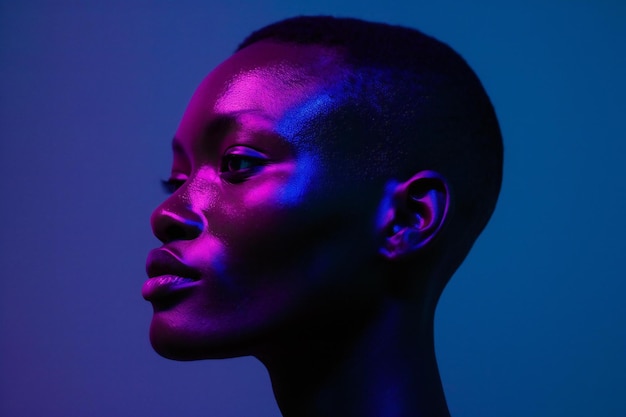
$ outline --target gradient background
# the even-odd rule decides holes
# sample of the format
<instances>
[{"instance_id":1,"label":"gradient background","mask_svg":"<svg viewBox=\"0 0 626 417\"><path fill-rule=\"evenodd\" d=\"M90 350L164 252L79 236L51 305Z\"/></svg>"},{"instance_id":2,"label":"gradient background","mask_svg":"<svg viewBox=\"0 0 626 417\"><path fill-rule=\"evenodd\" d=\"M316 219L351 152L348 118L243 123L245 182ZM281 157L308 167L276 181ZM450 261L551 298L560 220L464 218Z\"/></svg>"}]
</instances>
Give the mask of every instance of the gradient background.
<instances>
[{"instance_id":1,"label":"gradient background","mask_svg":"<svg viewBox=\"0 0 626 417\"><path fill-rule=\"evenodd\" d=\"M493 220L445 292L436 315L436 344L444 385L453 417L578 416L626 416L626 280L623 272L626 228L626 105L626 2L581 0L491 1L238 1L15 1L0 1L0 268L0 416L104 417L159 416L274 417L279 415L264 368L252 358L184 363L163 360L150 349L147 334L152 309L140 296L146 253L157 244L148 227L148 215L163 197L158 182L169 173L169 141L197 83L253 29L294 14L338 14L413 26L446 41L465 57L483 80L499 114L506 145L505 176L501 198Z\"/></svg>"}]
</instances>

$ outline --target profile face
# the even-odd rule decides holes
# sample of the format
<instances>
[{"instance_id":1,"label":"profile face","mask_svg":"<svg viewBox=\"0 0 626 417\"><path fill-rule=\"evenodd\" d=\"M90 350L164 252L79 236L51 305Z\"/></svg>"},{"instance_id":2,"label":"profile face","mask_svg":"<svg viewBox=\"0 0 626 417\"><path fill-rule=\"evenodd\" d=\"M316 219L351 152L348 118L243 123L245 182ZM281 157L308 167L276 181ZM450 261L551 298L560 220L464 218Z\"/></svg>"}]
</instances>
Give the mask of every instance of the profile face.
<instances>
[{"instance_id":1,"label":"profile face","mask_svg":"<svg viewBox=\"0 0 626 417\"><path fill-rule=\"evenodd\" d=\"M375 225L383 187L364 187L349 154L337 154L328 147L320 129L331 121L326 115L341 110L341 97L328 93L341 76L341 58L333 51L315 46L300 46L261 41L238 52L211 72L196 90L175 135L170 183L175 190L152 214L151 223L155 235L164 244L150 253L147 264L149 279L143 287L143 296L153 304L154 314L150 331L152 345L161 355L177 359L213 358L252 354L298 328L323 329L370 308L380 288L375 273L379 240Z\"/></svg>"}]
</instances>

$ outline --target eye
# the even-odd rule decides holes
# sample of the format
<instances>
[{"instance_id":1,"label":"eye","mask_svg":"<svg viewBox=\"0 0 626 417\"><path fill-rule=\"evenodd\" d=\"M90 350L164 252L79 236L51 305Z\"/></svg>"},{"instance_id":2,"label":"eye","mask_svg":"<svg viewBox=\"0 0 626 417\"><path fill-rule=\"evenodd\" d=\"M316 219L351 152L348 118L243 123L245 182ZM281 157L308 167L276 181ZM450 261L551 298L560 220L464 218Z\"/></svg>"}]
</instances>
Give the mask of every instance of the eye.
<instances>
[{"instance_id":1,"label":"eye","mask_svg":"<svg viewBox=\"0 0 626 417\"><path fill-rule=\"evenodd\" d=\"M263 161L255 158L237 155L229 155L224 158L222 166L222 172L234 172L252 169L254 167L262 165Z\"/></svg>"},{"instance_id":2,"label":"eye","mask_svg":"<svg viewBox=\"0 0 626 417\"><path fill-rule=\"evenodd\" d=\"M184 184L186 180L185 179L171 178L167 180L161 180L161 184L164 191L168 194L172 194L178 190Z\"/></svg>"},{"instance_id":3,"label":"eye","mask_svg":"<svg viewBox=\"0 0 626 417\"><path fill-rule=\"evenodd\" d=\"M263 167L269 163L268 157L252 148L241 146L237 146L228 149L222 159L220 169L220 173L225 180L236 183L242 182L260 171Z\"/></svg>"}]
</instances>

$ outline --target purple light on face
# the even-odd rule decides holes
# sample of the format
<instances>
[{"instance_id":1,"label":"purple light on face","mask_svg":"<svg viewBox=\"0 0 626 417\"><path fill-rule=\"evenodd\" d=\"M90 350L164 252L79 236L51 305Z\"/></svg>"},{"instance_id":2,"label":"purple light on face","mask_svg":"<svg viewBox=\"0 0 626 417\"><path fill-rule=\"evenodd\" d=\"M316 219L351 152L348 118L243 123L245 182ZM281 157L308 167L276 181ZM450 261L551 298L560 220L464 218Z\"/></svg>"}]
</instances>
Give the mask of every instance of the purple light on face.
<instances>
[{"instance_id":1,"label":"purple light on face","mask_svg":"<svg viewBox=\"0 0 626 417\"><path fill-rule=\"evenodd\" d=\"M372 218L363 211L354 215L346 191L360 197L360 190L342 188L334 173L340 174L340 162L329 157L322 132L329 122L328 116L344 101L341 91L331 92L327 87L340 77L336 66L329 66L311 72L310 68L319 64L321 51L317 48L294 49L291 45L260 43L244 49L217 67L198 87L177 130L172 175L175 181L184 180L179 188L154 211L152 225L156 236L180 262L198 272L197 280L178 291L165 294L174 278L164 279L163 297L154 301L155 310L151 326L151 340L156 351L167 357L186 360L237 355L251 352L260 333L283 325L286 316L313 316L319 305L325 305L325 287L331 291L346 267L344 254L356 252L351 238L358 224L369 224ZM197 225L202 225L201 233L194 233ZM227 119L228 123L216 125L220 119ZM321 303L310 302L318 296Z\"/></svg>"}]
</instances>

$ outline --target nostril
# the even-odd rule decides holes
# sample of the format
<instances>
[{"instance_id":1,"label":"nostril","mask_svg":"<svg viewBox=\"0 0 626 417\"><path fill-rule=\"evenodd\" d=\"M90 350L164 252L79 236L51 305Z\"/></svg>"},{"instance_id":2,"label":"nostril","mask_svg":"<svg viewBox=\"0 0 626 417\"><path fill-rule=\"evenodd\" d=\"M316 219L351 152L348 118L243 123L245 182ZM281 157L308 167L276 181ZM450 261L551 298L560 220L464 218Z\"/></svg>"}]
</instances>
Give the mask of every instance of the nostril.
<instances>
[{"instance_id":1,"label":"nostril","mask_svg":"<svg viewBox=\"0 0 626 417\"><path fill-rule=\"evenodd\" d=\"M166 240L169 241L183 240L187 240L188 234L185 229L179 225L173 225L173 224L166 227L164 231L164 235L166 236Z\"/></svg>"},{"instance_id":2,"label":"nostril","mask_svg":"<svg viewBox=\"0 0 626 417\"><path fill-rule=\"evenodd\" d=\"M175 213L165 211L155 215L153 217L152 225L155 236L164 243L180 240L189 240L194 239L200 235L203 229L203 222L193 220L185 217L191 217L191 212L188 216L173 214Z\"/></svg>"},{"instance_id":3,"label":"nostril","mask_svg":"<svg viewBox=\"0 0 626 417\"><path fill-rule=\"evenodd\" d=\"M171 224L167 226L166 235L171 240L190 240L195 238L201 233L202 229L202 223L189 220L184 220L183 223Z\"/></svg>"}]
</instances>

